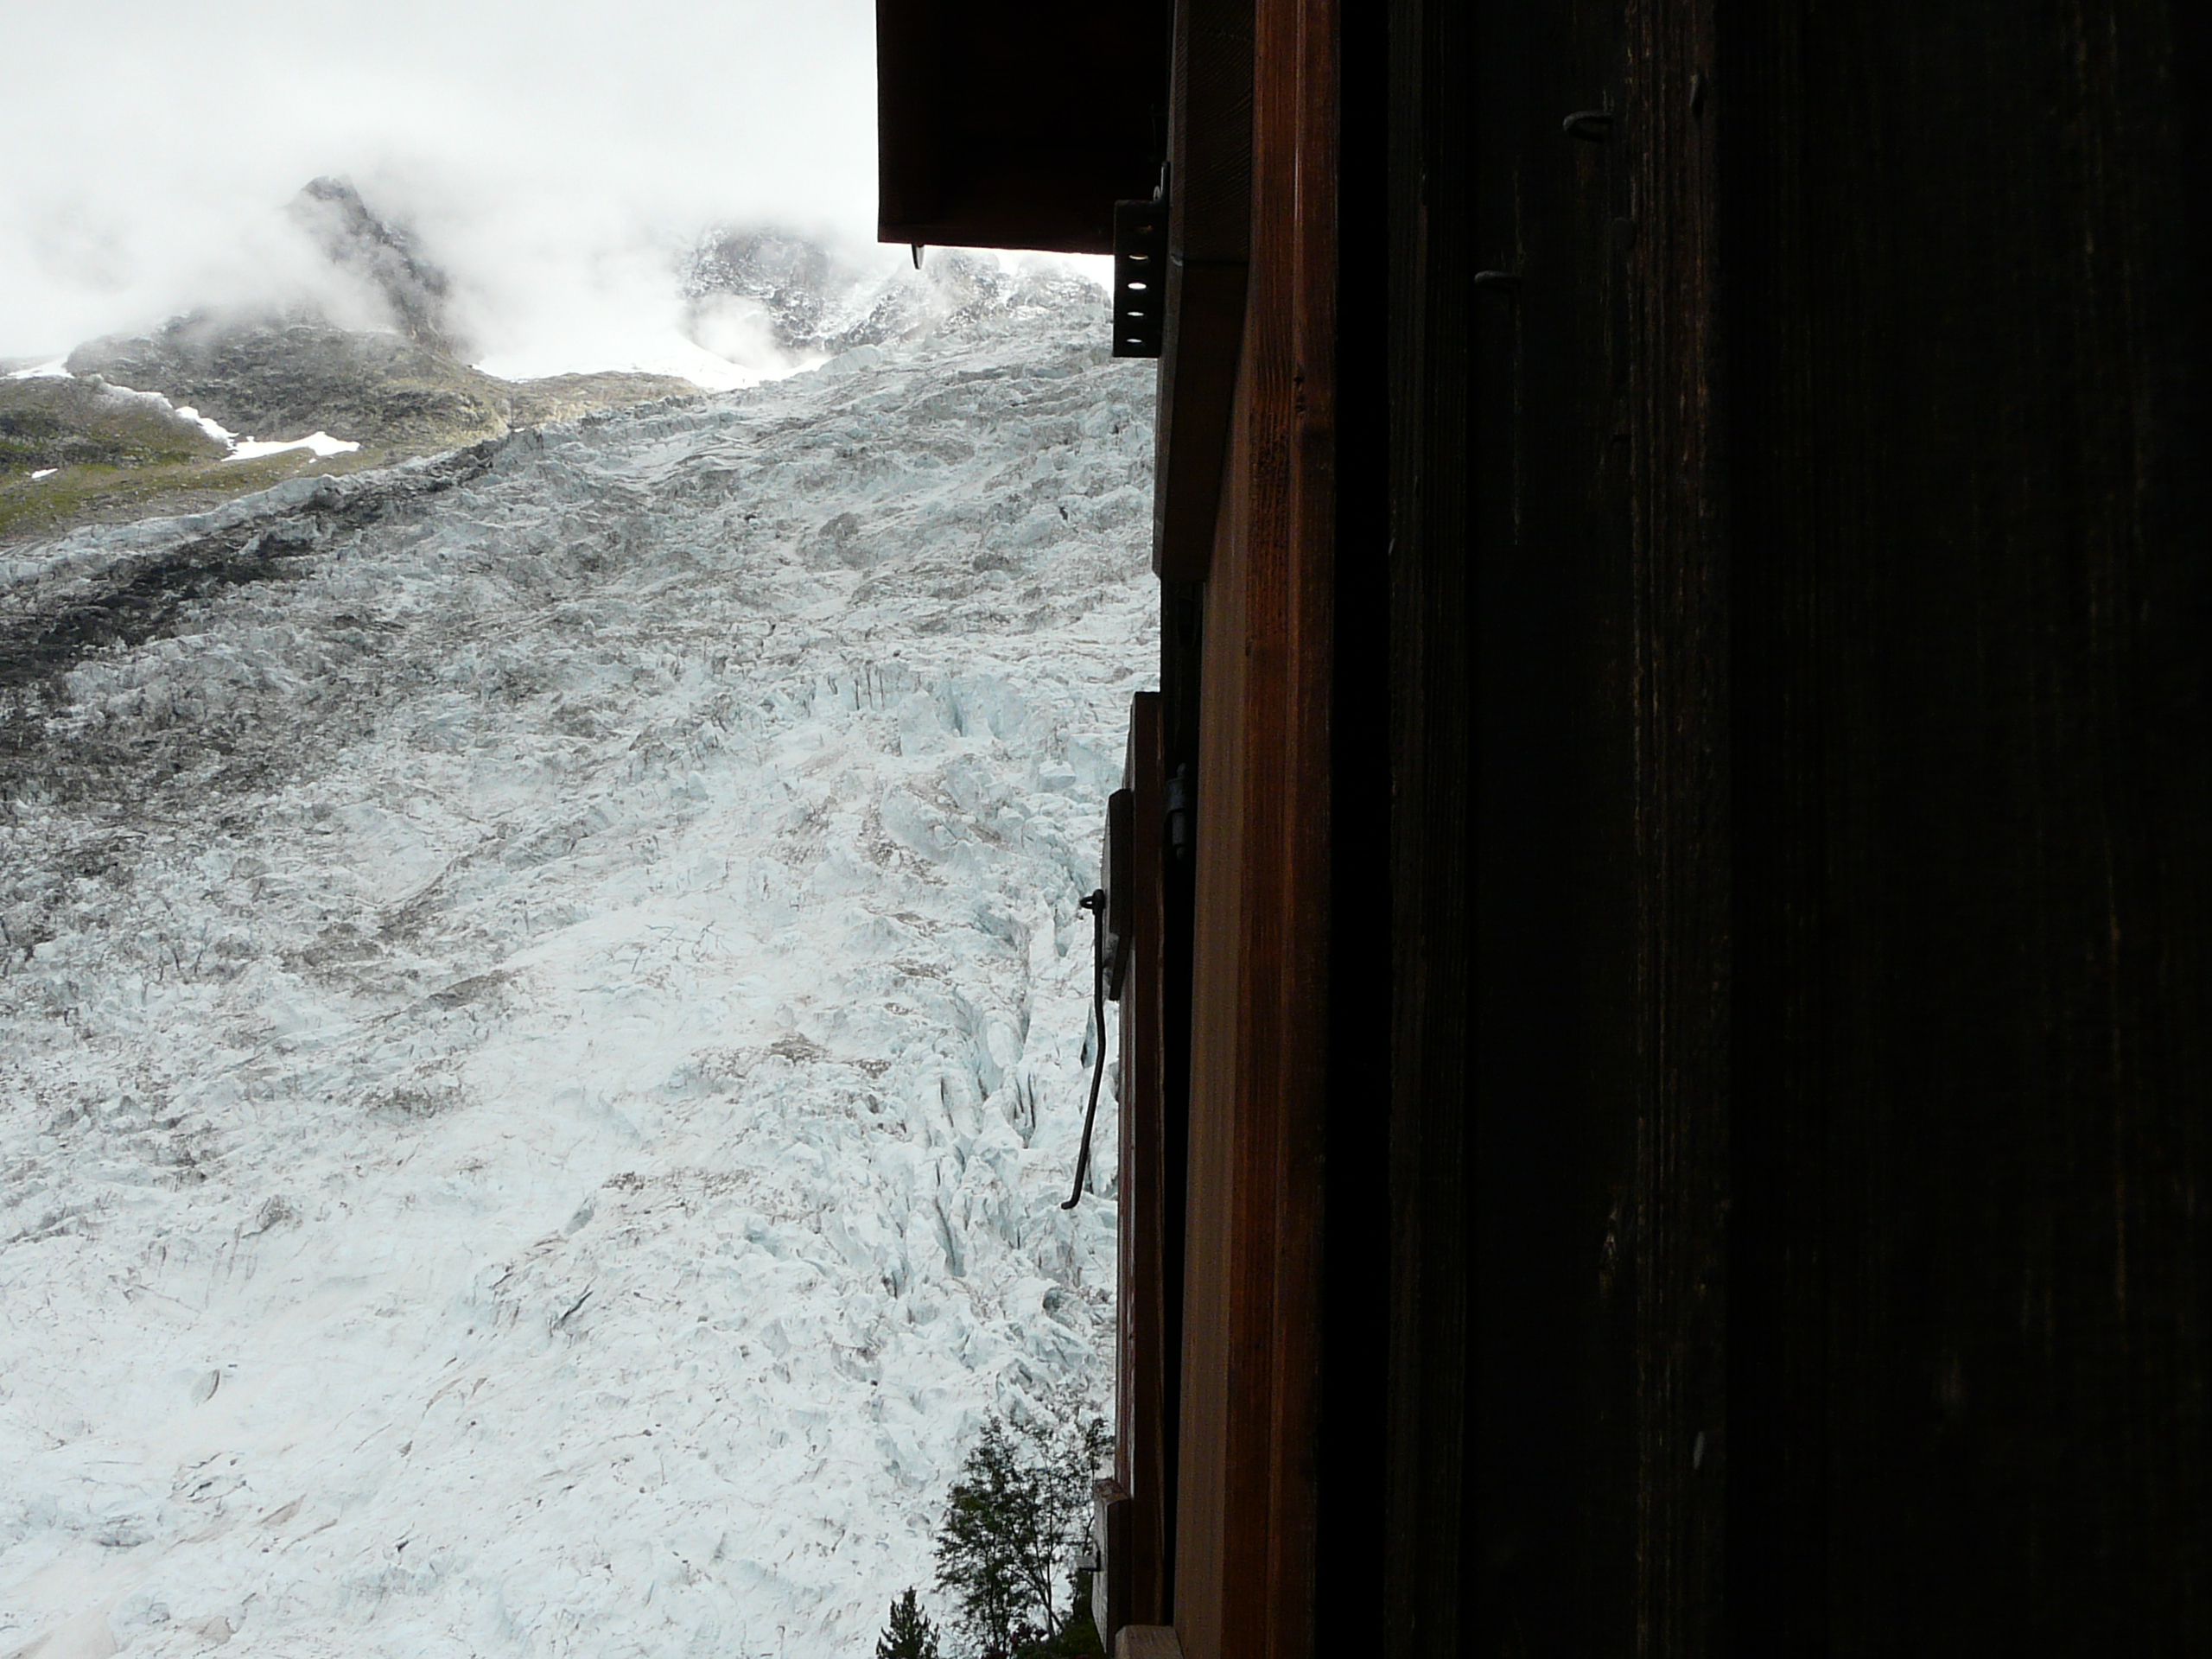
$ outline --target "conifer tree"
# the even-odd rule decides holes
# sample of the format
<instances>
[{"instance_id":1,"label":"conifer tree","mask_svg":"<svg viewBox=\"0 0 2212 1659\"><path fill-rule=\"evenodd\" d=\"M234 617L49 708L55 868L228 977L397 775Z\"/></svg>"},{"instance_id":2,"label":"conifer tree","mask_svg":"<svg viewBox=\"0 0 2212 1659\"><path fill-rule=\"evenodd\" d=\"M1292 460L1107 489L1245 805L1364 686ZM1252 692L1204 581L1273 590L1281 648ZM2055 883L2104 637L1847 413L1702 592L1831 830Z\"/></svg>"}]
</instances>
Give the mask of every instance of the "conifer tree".
<instances>
[{"instance_id":1,"label":"conifer tree","mask_svg":"<svg viewBox=\"0 0 2212 1659\"><path fill-rule=\"evenodd\" d=\"M916 1590L911 1586L890 1606L888 1621L876 1644L875 1659L939 1659L939 1642L932 1622L918 1607Z\"/></svg>"},{"instance_id":2,"label":"conifer tree","mask_svg":"<svg viewBox=\"0 0 2212 1659\"><path fill-rule=\"evenodd\" d=\"M976 1640L983 1659L1008 1659L1039 1647L1056 1648L1070 1619L1054 1597L1057 1567L1077 1539L1089 1508L1092 1475L1109 1439L1103 1421L1096 1420L1061 1444L1038 1425L1025 1427L1019 1440L1000 1420L988 1420L951 1491L937 1544L938 1586L958 1598L963 1630Z\"/></svg>"}]
</instances>

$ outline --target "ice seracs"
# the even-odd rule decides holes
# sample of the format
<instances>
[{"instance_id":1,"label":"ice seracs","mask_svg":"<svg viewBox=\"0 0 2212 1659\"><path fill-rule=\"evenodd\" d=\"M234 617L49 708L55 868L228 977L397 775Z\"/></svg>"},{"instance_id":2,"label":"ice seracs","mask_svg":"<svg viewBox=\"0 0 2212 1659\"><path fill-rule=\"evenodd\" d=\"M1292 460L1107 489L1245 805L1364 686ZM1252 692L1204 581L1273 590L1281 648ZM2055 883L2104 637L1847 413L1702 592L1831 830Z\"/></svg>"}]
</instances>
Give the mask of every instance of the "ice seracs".
<instances>
[{"instance_id":1,"label":"ice seracs","mask_svg":"<svg viewBox=\"0 0 2212 1659\"><path fill-rule=\"evenodd\" d=\"M1132 692L1151 672L1149 365L1110 361L1097 289L1013 276L934 334L746 393L540 428L438 462L291 484L190 521L77 531L12 561L0 583L0 1653L43 1640L143 1656L197 1655L222 1630L226 1659L607 1653L828 1656L868 1651L891 1597L922 1585L945 1487L985 1414L1103 1410L1110 1372L1113 1166L1063 1215L1085 1093L1090 941L1083 912Z\"/></svg>"}]
</instances>

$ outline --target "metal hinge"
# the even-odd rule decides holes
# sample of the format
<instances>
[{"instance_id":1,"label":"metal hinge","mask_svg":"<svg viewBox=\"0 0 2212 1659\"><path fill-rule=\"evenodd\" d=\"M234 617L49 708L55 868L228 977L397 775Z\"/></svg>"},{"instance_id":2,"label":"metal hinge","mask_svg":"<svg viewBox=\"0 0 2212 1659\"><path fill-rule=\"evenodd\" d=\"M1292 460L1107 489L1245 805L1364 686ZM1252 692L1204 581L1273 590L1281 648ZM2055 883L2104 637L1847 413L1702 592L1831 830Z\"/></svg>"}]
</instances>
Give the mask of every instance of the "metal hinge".
<instances>
[{"instance_id":1,"label":"metal hinge","mask_svg":"<svg viewBox=\"0 0 2212 1659\"><path fill-rule=\"evenodd\" d=\"M1178 865L1186 864L1192 855L1195 836L1196 787L1193 769L1186 762L1167 779L1165 789L1165 838L1170 855Z\"/></svg>"}]
</instances>

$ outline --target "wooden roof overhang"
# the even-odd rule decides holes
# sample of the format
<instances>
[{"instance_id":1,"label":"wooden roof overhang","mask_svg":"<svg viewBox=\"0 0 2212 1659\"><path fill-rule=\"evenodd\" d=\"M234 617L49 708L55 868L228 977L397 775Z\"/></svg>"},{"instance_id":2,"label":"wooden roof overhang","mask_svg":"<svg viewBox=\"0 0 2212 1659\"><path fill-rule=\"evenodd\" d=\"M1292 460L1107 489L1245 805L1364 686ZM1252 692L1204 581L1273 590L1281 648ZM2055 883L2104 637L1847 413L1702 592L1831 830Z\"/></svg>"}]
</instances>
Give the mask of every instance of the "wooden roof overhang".
<instances>
[{"instance_id":1,"label":"wooden roof overhang","mask_svg":"<svg viewBox=\"0 0 2212 1659\"><path fill-rule=\"evenodd\" d=\"M1114 203L1153 195L1166 151L1172 5L1166 0L1129 0L1110 6L1042 7L1000 0L878 0L880 238L883 242L1109 254L1114 251Z\"/></svg>"},{"instance_id":2,"label":"wooden roof overhang","mask_svg":"<svg viewBox=\"0 0 2212 1659\"><path fill-rule=\"evenodd\" d=\"M1150 199L1163 181L1168 187L1166 296L1158 419L1154 569L1169 582L1202 582L1209 567L1248 294L1252 181L1253 13L1249 0L1138 0L1107 8L1017 8L1000 0L957 6L946 0L878 0L880 239L899 244L1115 253L1115 203Z\"/></svg>"}]
</instances>

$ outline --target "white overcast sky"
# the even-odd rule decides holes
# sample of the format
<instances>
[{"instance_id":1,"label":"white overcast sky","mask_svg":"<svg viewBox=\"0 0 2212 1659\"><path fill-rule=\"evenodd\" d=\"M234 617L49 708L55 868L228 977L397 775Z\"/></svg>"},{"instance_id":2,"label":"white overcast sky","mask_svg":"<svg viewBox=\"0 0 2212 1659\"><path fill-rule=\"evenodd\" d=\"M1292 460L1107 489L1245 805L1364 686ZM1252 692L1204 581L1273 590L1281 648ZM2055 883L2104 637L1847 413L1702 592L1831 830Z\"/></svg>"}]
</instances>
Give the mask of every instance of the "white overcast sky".
<instances>
[{"instance_id":1,"label":"white overcast sky","mask_svg":"<svg viewBox=\"0 0 2212 1659\"><path fill-rule=\"evenodd\" d=\"M374 208L406 218L461 284L467 321L490 358L526 372L651 357L640 342L670 324L669 251L711 223L776 225L860 246L871 241L875 194L873 0L715 0L715 3L613 3L603 0L376 0L371 4L259 0L4 0L0 24L0 358L57 353L99 333L138 328L193 304L287 296L319 280L280 209L302 183L321 173L350 175Z\"/></svg>"}]
</instances>

